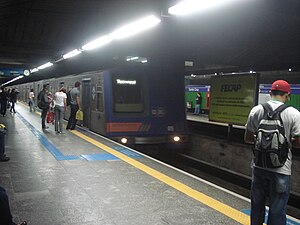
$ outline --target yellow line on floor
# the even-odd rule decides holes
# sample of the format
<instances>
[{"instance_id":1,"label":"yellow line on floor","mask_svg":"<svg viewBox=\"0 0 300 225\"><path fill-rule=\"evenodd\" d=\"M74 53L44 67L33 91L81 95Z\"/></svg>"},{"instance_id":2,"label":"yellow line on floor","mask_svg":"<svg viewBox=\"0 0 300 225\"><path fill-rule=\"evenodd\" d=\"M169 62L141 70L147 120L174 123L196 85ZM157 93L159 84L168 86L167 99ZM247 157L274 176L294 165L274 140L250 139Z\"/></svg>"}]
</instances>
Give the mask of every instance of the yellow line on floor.
<instances>
[{"instance_id":1,"label":"yellow line on floor","mask_svg":"<svg viewBox=\"0 0 300 225\"><path fill-rule=\"evenodd\" d=\"M242 224L250 224L250 217L247 215L237 210L198 191L170 177L158 171L135 160L107 146L79 132L75 130L71 132L75 135L100 148L124 161L142 171L157 179L170 186L185 194L198 201L210 207L211 208L216 210L225 215Z\"/></svg>"}]
</instances>

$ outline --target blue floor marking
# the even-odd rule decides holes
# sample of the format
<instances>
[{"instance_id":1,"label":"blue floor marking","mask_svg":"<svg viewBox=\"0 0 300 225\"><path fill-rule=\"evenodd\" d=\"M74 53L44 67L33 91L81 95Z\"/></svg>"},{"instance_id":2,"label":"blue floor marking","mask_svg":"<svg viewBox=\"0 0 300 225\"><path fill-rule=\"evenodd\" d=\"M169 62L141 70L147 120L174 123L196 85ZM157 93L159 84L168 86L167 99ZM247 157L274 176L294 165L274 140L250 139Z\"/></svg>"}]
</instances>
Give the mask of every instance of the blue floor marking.
<instances>
[{"instance_id":1,"label":"blue floor marking","mask_svg":"<svg viewBox=\"0 0 300 225\"><path fill-rule=\"evenodd\" d=\"M117 151L122 153L123 154L129 156L127 157L136 158L142 158L143 156L128 149L124 147L111 147Z\"/></svg>"},{"instance_id":2,"label":"blue floor marking","mask_svg":"<svg viewBox=\"0 0 300 225\"><path fill-rule=\"evenodd\" d=\"M300 225L300 223L299 223L288 218L287 217L286 225ZM245 209L240 211L250 216L250 211L252 210L248 209ZM268 215L268 211L266 208L266 212L265 219L264 223L267 223Z\"/></svg>"},{"instance_id":3,"label":"blue floor marking","mask_svg":"<svg viewBox=\"0 0 300 225\"><path fill-rule=\"evenodd\" d=\"M81 156L71 155L64 155L39 131L26 120L21 114L17 113L17 115L20 119L29 129L39 140L44 147L54 156L56 160L60 161L67 160L75 160L84 159L88 161L94 161L113 160L119 160L119 158L113 155L108 153L100 154L82 154ZM115 147L111 147L114 149L119 152L132 158L142 158L143 156L128 149L124 147L120 147L119 146Z\"/></svg>"},{"instance_id":4,"label":"blue floor marking","mask_svg":"<svg viewBox=\"0 0 300 225\"><path fill-rule=\"evenodd\" d=\"M82 154L81 156L87 160L90 161L111 160L120 160L119 158L111 154L107 153L108 154Z\"/></svg>"},{"instance_id":5,"label":"blue floor marking","mask_svg":"<svg viewBox=\"0 0 300 225\"><path fill-rule=\"evenodd\" d=\"M44 147L54 156L56 160L60 161L67 160L79 160L80 158L80 157L73 155L68 155L66 156L61 153L51 142L49 142L47 138L43 136L41 132L40 132L34 127L22 116L18 113L17 114L20 119L30 130L39 140Z\"/></svg>"}]
</instances>

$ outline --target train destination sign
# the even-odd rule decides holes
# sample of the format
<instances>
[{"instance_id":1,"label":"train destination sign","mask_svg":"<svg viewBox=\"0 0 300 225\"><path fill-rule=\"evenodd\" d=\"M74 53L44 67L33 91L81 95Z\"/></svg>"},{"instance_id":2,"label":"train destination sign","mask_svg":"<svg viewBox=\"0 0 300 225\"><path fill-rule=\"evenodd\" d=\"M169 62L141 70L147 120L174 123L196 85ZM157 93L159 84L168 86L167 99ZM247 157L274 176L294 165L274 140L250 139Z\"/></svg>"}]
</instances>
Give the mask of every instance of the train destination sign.
<instances>
[{"instance_id":1,"label":"train destination sign","mask_svg":"<svg viewBox=\"0 0 300 225\"><path fill-rule=\"evenodd\" d=\"M209 120L219 122L235 125L245 125L249 113L252 107L257 104L258 96L258 74L236 74L232 75L215 76L211 78L211 92L210 103Z\"/></svg>"}]
</instances>

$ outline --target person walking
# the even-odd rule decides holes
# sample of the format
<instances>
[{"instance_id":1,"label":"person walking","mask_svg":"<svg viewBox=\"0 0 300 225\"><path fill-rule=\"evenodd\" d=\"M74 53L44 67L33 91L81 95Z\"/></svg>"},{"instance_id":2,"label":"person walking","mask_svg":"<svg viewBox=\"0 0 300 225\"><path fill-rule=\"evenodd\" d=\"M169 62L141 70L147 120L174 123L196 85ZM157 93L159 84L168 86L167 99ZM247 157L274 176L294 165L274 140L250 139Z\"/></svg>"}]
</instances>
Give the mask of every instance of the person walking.
<instances>
[{"instance_id":1,"label":"person walking","mask_svg":"<svg viewBox=\"0 0 300 225\"><path fill-rule=\"evenodd\" d=\"M268 225L286 225L286 210L290 189L290 183L292 160L292 156L291 147L300 148L300 114L298 110L292 107L286 107L285 104L289 99L291 90L289 83L283 80L277 80L272 85L270 93L271 99L265 104L261 104L253 107L249 114L247 122L244 140L249 144L254 144L254 152L256 152L252 161L252 173L251 196L251 225L259 225L263 224L265 215L265 202L268 197L269 201ZM286 136L280 139L270 138L272 143L272 149L277 148L286 151L284 159L276 168L270 165L270 161L272 165L281 158L281 155L274 157L274 152L268 155L268 151L264 150L264 157L260 157L259 148L266 149L261 147L265 144L261 141L261 145L257 145L262 138L264 138L261 132L266 132L271 123L280 128ZM258 129L262 128L263 124L265 128L258 133ZM272 160L265 160L268 156ZM280 136L280 131L276 135ZM285 140L283 143L281 140Z\"/></svg>"},{"instance_id":2,"label":"person walking","mask_svg":"<svg viewBox=\"0 0 300 225\"><path fill-rule=\"evenodd\" d=\"M4 188L0 186L0 224L3 225L27 225L27 223L28 222L24 221L21 223L17 224L13 222L11 213L10 209L8 196L5 189Z\"/></svg>"},{"instance_id":3,"label":"person walking","mask_svg":"<svg viewBox=\"0 0 300 225\"><path fill-rule=\"evenodd\" d=\"M61 134L63 131L63 121L64 113L66 109L66 101L67 97L66 94L66 90L63 86L59 91L55 93L54 98L54 104L55 122L55 129L56 133Z\"/></svg>"},{"instance_id":4,"label":"person walking","mask_svg":"<svg viewBox=\"0 0 300 225\"><path fill-rule=\"evenodd\" d=\"M11 114L12 112L16 113L15 106L16 101L17 103L17 96L16 89L13 88L11 92L9 98L10 98L11 106L10 110Z\"/></svg>"},{"instance_id":5,"label":"person walking","mask_svg":"<svg viewBox=\"0 0 300 225\"><path fill-rule=\"evenodd\" d=\"M75 84L75 86L70 92L70 109L71 107L70 115L66 129L69 130L74 130L76 126L77 121L76 118L76 114L78 110L81 110L80 101L80 83L78 80Z\"/></svg>"},{"instance_id":6,"label":"person walking","mask_svg":"<svg viewBox=\"0 0 300 225\"><path fill-rule=\"evenodd\" d=\"M200 114L202 99L201 93L199 92L198 92L195 100L196 104L195 105L195 109L194 114L198 115Z\"/></svg>"},{"instance_id":7,"label":"person walking","mask_svg":"<svg viewBox=\"0 0 300 225\"><path fill-rule=\"evenodd\" d=\"M34 99L35 101L34 89L31 89L28 96L29 102L30 112L35 111L35 103Z\"/></svg>"},{"instance_id":8,"label":"person walking","mask_svg":"<svg viewBox=\"0 0 300 225\"><path fill-rule=\"evenodd\" d=\"M46 124L45 122L47 114L49 107L49 105L52 100L50 101L48 97L48 85L44 83L42 91L38 94L38 107L42 110L41 114L42 122L42 129L45 129L49 128Z\"/></svg>"}]
</instances>

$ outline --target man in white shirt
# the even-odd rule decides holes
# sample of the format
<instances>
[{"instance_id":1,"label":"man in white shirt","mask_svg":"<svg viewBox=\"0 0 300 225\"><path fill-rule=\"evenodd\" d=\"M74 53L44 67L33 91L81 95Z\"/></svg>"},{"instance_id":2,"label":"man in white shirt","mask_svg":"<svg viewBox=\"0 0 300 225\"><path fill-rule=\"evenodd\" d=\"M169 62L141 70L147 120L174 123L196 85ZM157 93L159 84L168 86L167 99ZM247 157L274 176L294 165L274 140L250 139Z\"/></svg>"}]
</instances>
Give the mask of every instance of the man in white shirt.
<instances>
[{"instance_id":1,"label":"man in white shirt","mask_svg":"<svg viewBox=\"0 0 300 225\"><path fill-rule=\"evenodd\" d=\"M300 148L300 114L298 110L292 107L288 107L280 114L285 132L285 135L289 144L288 155L286 162L282 167L276 168L261 168L252 161L253 174L252 174L251 197L251 225L259 225L263 224L265 215L265 206L266 198L269 197L269 208L268 225L286 225L286 208L289 196L290 188L290 182L292 159L291 145L295 148ZM268 103L274 111L276 109L281 105L289 101L291 89L289 83L283 80L277 80L272 85L271 92L270 90L271 99ZM245 140L246 143L253 144L255 140L255 135L258 129L259 124L263 118L264 114L264 109L262 105L258 105L253 107L249 115L248 120L246 125Z\"/></svg>"}]
</instances>

